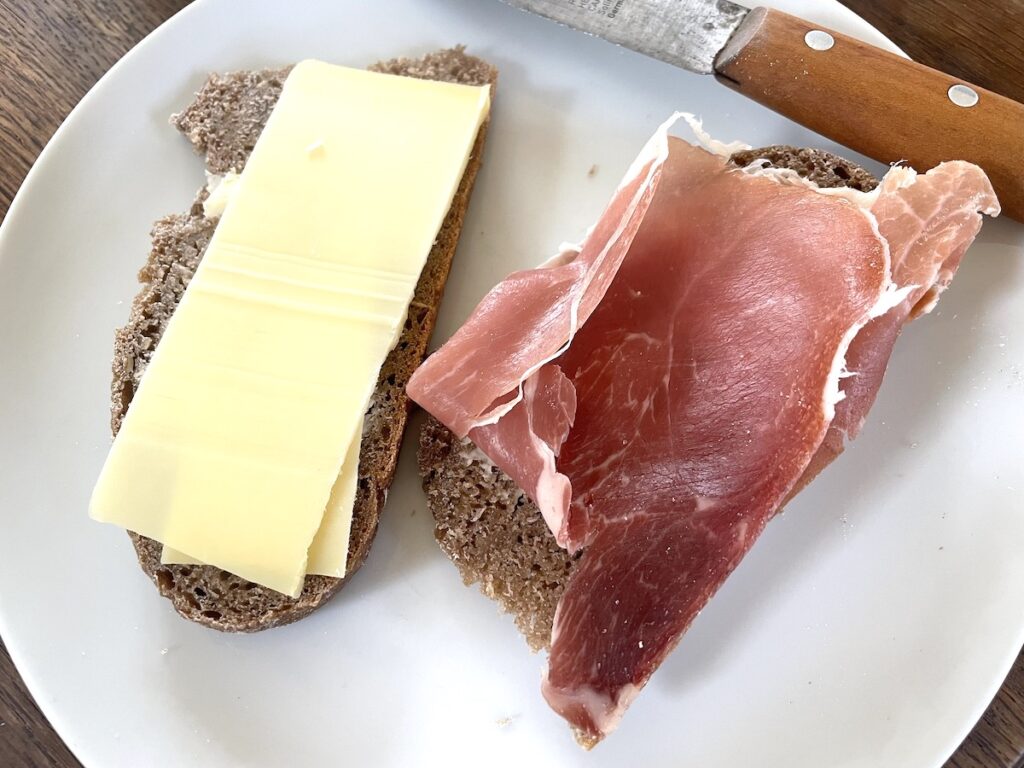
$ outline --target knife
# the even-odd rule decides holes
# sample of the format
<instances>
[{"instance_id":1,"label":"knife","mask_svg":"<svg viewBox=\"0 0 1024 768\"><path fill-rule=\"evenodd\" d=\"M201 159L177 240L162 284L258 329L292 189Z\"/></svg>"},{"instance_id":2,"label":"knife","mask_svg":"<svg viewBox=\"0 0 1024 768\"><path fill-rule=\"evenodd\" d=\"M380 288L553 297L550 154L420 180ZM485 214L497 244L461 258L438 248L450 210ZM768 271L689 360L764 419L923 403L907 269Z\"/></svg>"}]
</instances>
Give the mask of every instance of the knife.
<instances>
[{"instance_id":1,"label":"knife","mask_svg":"<svg viewBox=\"0 0 1024 768\"><path fill-rule=\"evenodd\" d=\"M968 160L981 166L990 178L1007 215L1024 222L1024 106L1020 103L829 29L776 10L760 7L750 9L726 0L504 0L510 4L696 73L714 75L720 82L763 105L847 147L887 164L903 160L923 171L945 160Z\"/></svg>"}]
</instances>

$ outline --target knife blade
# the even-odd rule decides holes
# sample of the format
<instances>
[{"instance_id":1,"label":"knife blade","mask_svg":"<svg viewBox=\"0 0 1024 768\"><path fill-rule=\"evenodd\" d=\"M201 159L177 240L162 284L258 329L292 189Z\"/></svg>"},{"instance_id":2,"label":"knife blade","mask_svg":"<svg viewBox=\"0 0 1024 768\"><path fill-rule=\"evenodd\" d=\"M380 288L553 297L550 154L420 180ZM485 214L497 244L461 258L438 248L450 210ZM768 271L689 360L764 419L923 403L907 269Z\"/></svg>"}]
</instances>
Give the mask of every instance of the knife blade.
<instances>
[{"instance_id":1,"label":"knife blade","mask_svg":"<svg viewBox=\"0 0 1024 768\"><path fill-rule=\"evenodd\" d=\"M794 16L764 7L750 9L727 0L504 0L509 4L690 71L715 76L721 83L835 141L886 164L905 160L923 172L946 160L968 160L987 171L1007 215L1024 222L1024 105L982 88Z\"/></svg>"},{"instance_id":2,"label":"knife blade","mask_svg":"<svg viewBox=\"0 0 1024 768\"><path fill-rule=\"evenodd\" d=\"M703 74L712 74L715 57L749 13L749 9L726 0L506 0L509 4L688 70Z\"/></svg>"}]
</instances>

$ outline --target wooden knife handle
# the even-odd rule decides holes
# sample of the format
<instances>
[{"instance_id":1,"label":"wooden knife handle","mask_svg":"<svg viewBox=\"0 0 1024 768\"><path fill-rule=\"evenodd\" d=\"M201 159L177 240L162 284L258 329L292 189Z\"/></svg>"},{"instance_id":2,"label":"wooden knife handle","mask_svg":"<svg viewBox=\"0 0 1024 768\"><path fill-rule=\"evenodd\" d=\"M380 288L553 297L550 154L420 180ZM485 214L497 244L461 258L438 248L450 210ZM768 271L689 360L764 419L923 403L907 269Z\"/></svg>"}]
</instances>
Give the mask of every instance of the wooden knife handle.
<instances>
[{"instance_id":1,"label":"wooden knife handle","mask_svg":"<svg viewBox=\"0 0 1024 768\"><path fill-rule=\"evenodd\" d=\"M807 127L876 160L889 164L903 159L922 172L943 161L956 159L974 162L988 173L1006 214L1024 222L1024 105L836 32L778 11L759 8L753 10L717 58L716 69L719 79L737 91ZM972 90L979 97L973 106L960 106L953 100L959 90L969 103ZM967 86L952 93L952 86Z\"/></svg>"}]
</instances>

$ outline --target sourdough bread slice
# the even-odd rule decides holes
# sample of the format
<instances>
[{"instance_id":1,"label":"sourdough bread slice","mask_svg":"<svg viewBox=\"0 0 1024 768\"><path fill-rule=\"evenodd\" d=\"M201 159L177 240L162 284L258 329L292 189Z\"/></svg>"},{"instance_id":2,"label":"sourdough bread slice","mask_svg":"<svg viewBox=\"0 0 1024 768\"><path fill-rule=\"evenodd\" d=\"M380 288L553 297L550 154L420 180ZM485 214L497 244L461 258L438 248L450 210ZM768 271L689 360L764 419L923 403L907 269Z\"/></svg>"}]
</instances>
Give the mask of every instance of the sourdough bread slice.
<instances>
[{"instance_id":1,"label":"sourdough bread slice","mask_svg":"<svg viewBox=\"0 0 1024 768\"><path fill-rule=\"evenodd\" d=\"M404 330L383 364L363 426L358 483L345 579L307 575L301 595L294 599L211 566L163 565L160 561L162 544L138 535L131 535L142 568L183 617L221 631L252 632L296 621L325 603L359 568L368 554L393 475L410 406L404 387L425 355L481 159L488 125L485 121L478 134L467 168L417 285ZM127 325L116 332L112 389L112 432L116 434L153 352L213 234L217 221L206 218L201 204L207 193L202 189L188 212L159 220L152 229L152 251L138 278L143 287L133 303ZM208 172L241 171L280 93L289 69L211 75L190 106L171 120L205 158ZM397 59L378 63L369 69L386 73L474 85L495 84L498 71L459 47L414 59Z\"/></svg>"},{"instance_id":2,"label":"sourdough bread slice","mask_svg":"<svg viewBox=\"0 0 1024 768\"><path fill-rule=\"evenodd\" d=\"M582 552L572 557L557 545L535 504L502 472L496 467L467 439L459 439L432 417L427 419L420 433L419 467L428 505L435 522L435 536L443 552L455 563L466 585L478 583L482 592L511 614L531 649L537 651L549 646L555 609ZM729 160L739 168L759 159L774 167L791 169L824 187L851 187L868 192L879 184L873 175L856 165L823 150L773 146L736 153Z\"/></svg>"}]
</instances>

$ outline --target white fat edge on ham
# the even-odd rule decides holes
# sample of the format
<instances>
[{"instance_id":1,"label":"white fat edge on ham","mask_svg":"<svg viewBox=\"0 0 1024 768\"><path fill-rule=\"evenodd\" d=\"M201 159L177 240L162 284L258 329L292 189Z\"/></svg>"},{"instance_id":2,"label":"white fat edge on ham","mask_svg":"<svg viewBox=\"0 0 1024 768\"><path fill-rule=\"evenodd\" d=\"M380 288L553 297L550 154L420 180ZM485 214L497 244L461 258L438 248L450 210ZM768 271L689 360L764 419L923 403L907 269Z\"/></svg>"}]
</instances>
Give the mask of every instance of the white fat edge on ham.
<instances>
[{"instance_id":1,"label":"white fat edge on ham","mask_svg":"<svg viewBox=\"0 0 1024 768\"><path fill-rule=\"evenodd\" d=\"M712 154L728 159L735 153L750 150L752 146L741 141L723 142L712 137L703 127L702 120L691 113L685 113L677 112L673 117L673 122L681 118L686 122L702 147Z\"/></svg>"},{"instance_id":2,"label":"white fat edge on ham","mask_svg":"<svg viewBox=\"0 0 1024 768\"><path fill-rule=\"evenodd\" d=\"M846 364L846 355L854 339L867 323L902 304L906 297L916 289L914 285L898 287L891 281L891 264L886 265L887 274L886 283L873 307L868 310L859 322L851 326L841 341L827 378L823 399L824 413L826 418L830 423L835 417L835 406L845 398L846 394L841 387L842 379L857 375L857 372L848 370ZM879 239L885 246L885 259L889 261L889 249L887 241L879 235Z\"/></svg>"},{"instance_id":3,"label":"white fat edge on ham","mask_svg":"<svg viewBox=\"0 0 1024 768\"><path fill-rule=\"evenodd\" d=\"M890 246L885 237L881 234L877 220L870 207L862 204L872 193L857 193L864 197L851 199L844 196L838 196L857 207L869 223L874 234L883 247L883 251L885 278L874 305L866 311L862 318L848 329L841 340L833 360L823 393L823 410L826 420L830 423L835 417L835 406L846 397L841 387L841 379L855 375L856 371L848 371L846 364L846 355L857 334L872 320L900 305L917 286L897 286L892 279L892 264ZM809 182L805 186L823 194L829 191ZM872 204L877 197L871 198Z\"/></svg>"},{"instance_id":4,"label":"white fat edge on ham","mask_svg":"<svg viewBox=\"0 0 1024 768\"><path fill-rule=\"evenodd\" d=\"M546 676L541 689L548 702L557 712L569 705L580 706L586 711L590 720L602 734L609 734L617 728L626 711L641 692L642 687L631 683L623 685L613 698L604 692L595 690L589 686L582 686L568 694L546 685ZM574 728L578 736L589 737L584 731Z\"/></svg>"},{"instance_id":5,"label":"white fat edge on ham","mask_svg":"<svg viewBox=\"0 0 1024 768\"><path fill-rule=\"evenodd\" d=\"M668 156L668 131L679 119L685 117L684 113L676 112L660 126L631 164L616 190L621 190L641 174L645 166L650 165L644 182L638 189L633 201L634 206L648 189L655 186L659 172ZM570 304L570 320L567 341L552 354L538 361L524 372L513 397L477 417L469 429L495 424L523 400L523 383L545 365L560 357L568 349L580 326L578 314L585 291L579 291ZM571 262L580 251L580 245L564 244L559 252L541 264L540 268L559 266ZM623 221L618 229L605 245L605 253L618 241L627 222Z\"/></svg>"}]
</instances>

